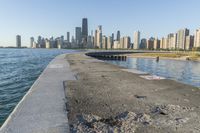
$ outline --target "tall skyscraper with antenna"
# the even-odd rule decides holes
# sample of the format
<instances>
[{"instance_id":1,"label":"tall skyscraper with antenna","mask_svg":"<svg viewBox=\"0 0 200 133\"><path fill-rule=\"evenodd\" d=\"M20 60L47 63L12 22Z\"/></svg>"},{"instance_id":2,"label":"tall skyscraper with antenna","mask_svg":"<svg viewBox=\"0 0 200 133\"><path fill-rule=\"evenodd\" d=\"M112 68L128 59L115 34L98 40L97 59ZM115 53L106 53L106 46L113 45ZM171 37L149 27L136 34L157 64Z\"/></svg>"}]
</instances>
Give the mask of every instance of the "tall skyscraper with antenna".
<instances>
[{"instance_id":1,"label":"tall skyscraper with antenna","mask_svg":"<svg viewBox=\"0 0 200 133\"><path fill-rule=\"evenodd\" d=\"M117 33L117 37L116 40L119 41L120 41L120 31L118 29Z\"/></svg>"},{"instance_id":2,"label":"tall skyscraper with antenna","mask_svg":"<svg viewBox=\"0 0 200 133\"><path fill-rule=\"evenodd\" d=\"M83 46L81 47L85 47L87 44L88 30L88 19L87 18L83 18L82 21L82 42Z\"/></svg>"}]
</instances>

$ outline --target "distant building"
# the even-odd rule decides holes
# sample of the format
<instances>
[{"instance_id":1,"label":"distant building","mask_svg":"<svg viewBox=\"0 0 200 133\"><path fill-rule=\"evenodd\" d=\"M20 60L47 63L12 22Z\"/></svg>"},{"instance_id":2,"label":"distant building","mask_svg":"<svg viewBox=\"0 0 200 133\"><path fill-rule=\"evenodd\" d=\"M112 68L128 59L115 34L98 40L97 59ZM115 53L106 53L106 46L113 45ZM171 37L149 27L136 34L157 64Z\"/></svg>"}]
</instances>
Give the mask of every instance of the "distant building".
<instances>
[{"instance_id":1,"label":"distant building","mask_svg":"<svg viewBox=\"0 0 200 133\"><path fill-rule=\"evenodd\" d=\"M58 49L62 49L64 45L64 39L61 35L61 37L57 38L57 47Z\"/></svg>"},{"instance_id":2,"label":"distant building","mask_svg":"<svg viewBox=\"0 0 200 133\"><path fill-rule=\"evenodd\" d=\"M114 44L113 49L119 49L120 47L120 42L118 41L114 41Z\"/></svg>"},{"instance_id":3,"label":"distant building","mask_svg":"<svg viewBox=\"0 0 200 133\"><path fill-rule=\"evenodd\" d=\"M120 42L119 49L124 49L124 38L122 38L124 37L120 38L119 44Z\"/></svg>"},{"instance_id":4,"label":"distant building","mask_svg":"<svg viewBox=\"0 0 200 133\"><path fill-rule=\"evenodd\" d=\"M168 41L168 39L163 37L160 41L160 48L163 49L167 49L168 45L167 47Z\"/></svg>"},{"instance_id":5,"label":"distant building","mask_svg":"<svg viewBox=\"0 0 200 133\"><path fill-rule=\"evenodd\" d=\"M50 41L47 39L45 39L45 42L46 48L50 49L51 48L52 48Z\"/></svg>"},{"instance_id":6,"label":"distant building","mask_svg":"<svg viewBox=\"0 0 200 133\"><path fill-rule=\"evenodd\" d=\"M152 37L148 39L147 42L147 49L152 50L154 49L154 40L156 40Z\"/></svg>"},{"instance_id":7,"label":"distant building","mask_svg":"<svg viewBox=\"0 0 200 133\"><path fill-rule=\"evenodd\" d=\"M42 37L40 36L38 36L37 45L36 47L39 48L41 48L42 41Z\"/></svg>"},{"instance_id":8,"label":"distant building","mask_svg":"<svg viewBox=\"0 0 200 133\"><path fill-rule=\"evenodd\" d=\"M93 30L91 30L91 38L92 48L94 48L94 39Z\"/></svg>"},{"instance_id":9,"label":"distant building","mask_svg":"<svg viewBox=\"0 0 200 133\"><path fill-rule=\"evenodd\" d=\"M177 34L175 33L176 34L171 33L169 35L168 33L167 40L168 42L166 43L168 43L166 48L172 49L176 49L177 47Z\"/></svg>"},{"instance_id":10,"label":"distant building","mask_svg":"<svg viewBox=\"0 0 200 133\"><path fill-rule=\"evenodd\" d=\"M119 41L120 41L121 35L120 36L120 31L117 31L117 36L116 40Z\"/></svg>"},{"instance_id":11,"label":"distant building","mask_svg":"<svg viewBox=\"0 0 200 133\"><path fill-rule=\"evenodd\" d=\"M102 48L102 27L103 26L99 25L95 33L96 35L95 34L96 39L94 40L96 40L96 44L97 48Z\"/></svg>"},{"instance_id":12,"label":"distant building","mask_svg":"<svg viewBox=\"0 0 200 133\"><path fill-rule=\"evenodd\" d=\"M196 30L195 33L194 43L194 47L200 47L200 28Z\"/></svg>"},{"instance_id":13,"label":"distant building","mask_svg":"<svg viewBox=\"0 0 200 133\"><path fill-rule=\"evenodd\" d=\"M105 36L103 36L102 41L102 47L103 49L107 49L107 37Z\"/></svg>"},{"instance_id":14,"label":"distant building","mask_svg":"<svg viewBox=\"0 0 200 133\"><path fill-rule=\"evenodd\" d=\"M46 39L42 38L40 46L40 48L46 48L45 41L45 40Z\"/></svg>"},{"instance_id":15,"label":"distant building","mask_svg":"<svg viewBox=\"0 0 200 133\"><path fill-rule=\"evenodd\" d=\"M87 39L87 48L91 49L94 48L93 43L93 37L92 36L88 36Z\"/></svg>"},{"instance_id":16,"label":"distant building","mask_svg":"<svg viewBox=\"0 0 200 133\"><path fill-rule=\"evenodd\" d=\"M138 31L134 33L134 41L133 48L135 49L139 49L140 47L140 32Z\"/></svg>"},{"instance_id":17,"label":"distant building","mask_svg":"<svg viewBox=\"0 0 200 133\"><path fill-rule=\"evenodd\" d=\"M37 48L37 44L34 40L33 45L32 49L33 48Z\"/></svg>"},{"instance_id":18,"label":"distant building","mask_svg":"<svg viewBox=\"0 0 200 133\"><path fill-rule=\"evenodd\" d=\"M75 30L76 33L75 34L76 36L75 37L77 46L80 47L81 42L82 38L81 27L76 27Z\"/></svg>"},{"instance_id":19,"label":"distant building","mask_svg":"<svg viewBox=\"0 0 200 133\"><path fill-rule=\"evenodd\" d=\"M131 44L131 40L129 36L125 36L127 37L124 37L123 42L124 40L123 46L124 44L123 48L125 49L129 49Z\"/></svg>"},{"instance_id":20,"label":"distant building","mask_svg":"<svg viewBox=\"0 0 200 133\"><path fill-rule=\"evenodd\" d=\"M83 18L82 21L82 41L83 47L82 45L83 49L87 44L88 28L88 22L87 18Z\"/></svg>"},{"instance_id":21,"label":"distant building","mask_svg":"<svg viewBox=\"0 0 200 133\"><path fill-rule=\"evenodd\" d=\"M94 41L94 48L99 48L97 45L97 36L98 32L99 31L95 30Z\"/></svg>"},{"instance_id":22,"label":"distant building","mask_svg":"<svg viewBox=\"0 0 200 133\"><path fill-rule=\"evenodd\" d=\"M70 40L70 32L67 32L67 41L69 44Z\"/></svg>"},{"instance_id":23,"label":"distant building","mask_svg":"<svg viewBox=\"0 0 200 133\"><path fill-rule=\"evenodd\" d=\"M146 49L147 47L147 41L144 37L142 40L141 38L140 49Z\"/></svg>"},{"instance_id":24,"label":"distant building","mask_svg":"<svg viewBox=\"0 0 200 133\"><path fill-rule=\"evenodd\" d=\"M34 38L35 37L31 37L30 40L30 48L33 48Z\"/></svg>"},{"instance_id":25,"label":"distant building","mask_svg":"<svg viewBox=\"0 0 200 133\"><path fill-rule=\"evenodd\" d=\"M160 40L157 38L158 39L154 39L154 49L156 50L160 49Z\"/></svg>"},{"instance_id":26,"label":"distant building","mask_svg":"<svg viewBox=\"0 0 200 133\"><path fill-rule=\"evenodd\" d=\"M18 35L16 37L16 46L17 48L21 48L21 37L22 36Z\"/></svg>"},{"instance_id":27,"label":"distant building","mask_svg":"<svg viewBox=\"0 0 200 133\"><path fill-rule=\"evenodd\" d=\"M194 44L194 36L188 35L190 36L186 36L186 50L191 50L193 48Z\"/></svg>"},{"instance_id":28,"label":"distant building","mask_svg":"<svg viewBox=\"0 0 200 133\"><path fill-rule=\"evenodd\" d=\"M111 48L113 48L114 42L115 38L114 40L114 33L112 33L112 39Z\"/></svg>"},{"instance_id":29,"label":"distant building","mask_svg":"<svg viewBox=\"0 0 200 133\"><path fill-rule=\"evenodd\" d=\"M182 29L178 31L177 36L177 48L180 49L184 49L185 51L186 47L186 36L190 35L189 34L189 29L188 29L184 28L186 29Z\"/></svg>"},{"instance_id":30,"label":"distant building","mask_svg":"<svg viewBox=\"0 0 200 133\"><path fill-rule=\"evenodd\" d=\"M113 44L113 40L111 36L110 36L108 37L107 38L107 49L112 49Z\"/></svg>"}]
</instances>

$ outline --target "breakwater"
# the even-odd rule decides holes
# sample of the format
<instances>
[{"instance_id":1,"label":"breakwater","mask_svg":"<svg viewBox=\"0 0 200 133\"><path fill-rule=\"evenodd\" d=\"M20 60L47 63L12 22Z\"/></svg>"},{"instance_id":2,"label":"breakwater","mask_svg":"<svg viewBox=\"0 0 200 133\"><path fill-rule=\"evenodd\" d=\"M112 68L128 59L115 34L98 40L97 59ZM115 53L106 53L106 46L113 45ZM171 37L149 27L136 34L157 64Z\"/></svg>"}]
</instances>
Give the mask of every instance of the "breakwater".
<instances>
[{"instance_id":1,"label":"breakwater","mask_svg":"<svg viewBox=\"0 0 200 133\"><path fill-rule=\"evenodd\" d=\"M52 59L56 57L57 55L65 53L71 53L74 51L70 50L58 50L54 49L50 50L46 49L0 49L0 125L4 124L3 123L18 103L27 92L35 81L39 76Z\"/></svg>"}]
</instances>

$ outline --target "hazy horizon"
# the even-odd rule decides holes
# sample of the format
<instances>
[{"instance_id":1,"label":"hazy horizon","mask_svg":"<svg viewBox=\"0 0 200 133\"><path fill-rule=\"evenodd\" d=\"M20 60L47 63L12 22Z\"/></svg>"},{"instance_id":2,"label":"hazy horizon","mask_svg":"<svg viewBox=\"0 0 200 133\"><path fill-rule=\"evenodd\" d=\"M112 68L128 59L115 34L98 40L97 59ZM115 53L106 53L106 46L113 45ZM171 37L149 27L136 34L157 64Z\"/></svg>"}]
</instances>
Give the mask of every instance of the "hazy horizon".
<instances>
[{"instance_id":1,"label":"hazy horizon","mask_svg":"<svg viewBox=\"0 0 200 133\"><path fill-rule=\"evenodd\" d=\"M0 46L15 46L16 36L18 34L22 36L22 46L29 46L31 36L35 37L36 40L39 35L44 37L48 37L52 36L56 37L64 35L66 39L66 32L69 31L73 36L75 27L80 26L83 17L88 17L89 34L91 30L95 30L98 25L103 25L103 34L110 35L114 32L116 37L117 30L120 30L122 36L127 36L133 37L133 32L139 30L141 31L141 36L147 38L152 36L155 37L162 37L167 35L167 34L176 32L180 28L190 28L190 34L193 34L195 29L199 28L200 26L199 8L200 2L199 0L170 0L154 0L150 1L146 0L108 0L95 1L93 0L59 0L55 1L43 0L44 1L36 0L20 0L16 1L8 0L2 0L0 7L0 15L1 19L0 28Z\"/></svg>"}]
</instances>

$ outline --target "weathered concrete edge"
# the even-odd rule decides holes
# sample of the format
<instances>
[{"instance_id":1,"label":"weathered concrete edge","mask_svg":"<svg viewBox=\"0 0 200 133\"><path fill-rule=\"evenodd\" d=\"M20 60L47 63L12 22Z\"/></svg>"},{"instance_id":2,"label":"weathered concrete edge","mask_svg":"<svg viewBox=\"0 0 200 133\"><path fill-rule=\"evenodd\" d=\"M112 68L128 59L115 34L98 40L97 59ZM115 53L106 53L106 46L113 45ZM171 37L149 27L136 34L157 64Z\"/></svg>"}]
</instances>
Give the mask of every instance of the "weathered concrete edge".
<instances>
[{"instance_id":1,"label":"weathered concrete edge","mask_svg":"<svg viewBox=\"0 0 200 133\"><path fill-rule=\"evenodd\" d=\"M3 124L0 129L0 133L8 133L7 128L10 126L8 126L14 117L15 117L16 113L20 112L20 106L22 106L23 102L26 101L27 98L32 95L34 87L36 86L41 79L44 74L44 73L49 67L52 63L58 56L54 58L47 66L40 75L37 79L33 84L31 87L19 102L15 107L14 109ZM64 96L65 96L64 89L65 89L63 85L65 84L62 84L63 88L62 87L63 91ZM71 80L76 80L75 76L74 78L68 79ZM66 125L68 130L69 133L69 125ZM61 56L65 56L68 54L64 54L62 55L58 55ZM63 82L67 81L65 80L67 79L63 80ZM67 115L67 109L66 111L66 117ZM65 99L65 103L66 101L68 99ZM67 119L68 122L67 116L65 119ZM64 61L68 62L67 60ZM66 105L65 108L66 110ZM25 124L24 126L26 126Z\"/></svg>"},{"instance_id":2,"label":"weathered concrete edge","mask_svg":"<svg viewBox=\"0 0 200 133\"><path fill-rule=\"evenodd\" d=\"M17 113L20 106L23 102L23 100L24 102L26 98L30 95L31 95L32 91L33 87L34 89L35 84L37 84L37 83L40 79L42 75L46 68L45 68L43 72L41 73L37 79L33 84L31 87L19 102L15 107L14 109L7 118L5 122L3 124L0 129L0 131L1 133L3 129L4 130L9 123L15 115L16 111Z\"/></svg>"}]
</instances>

